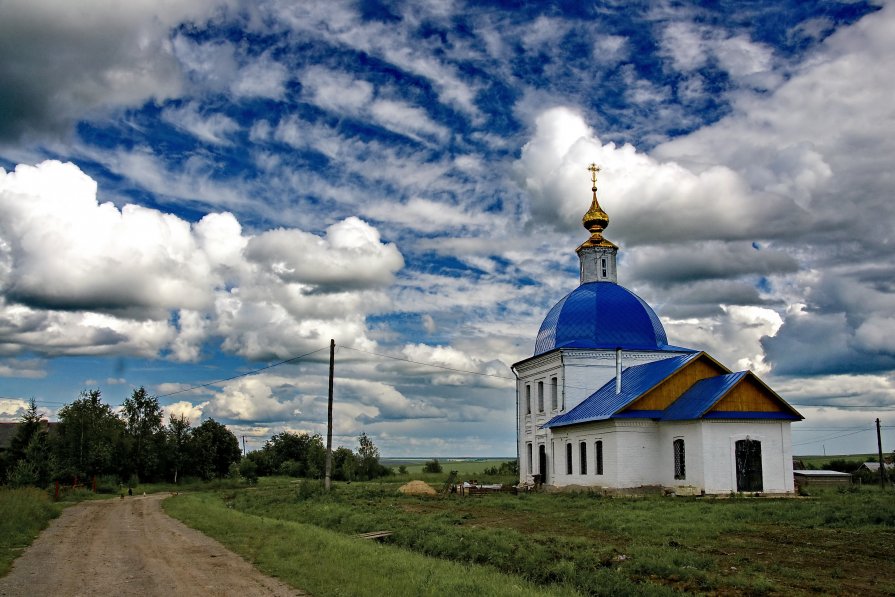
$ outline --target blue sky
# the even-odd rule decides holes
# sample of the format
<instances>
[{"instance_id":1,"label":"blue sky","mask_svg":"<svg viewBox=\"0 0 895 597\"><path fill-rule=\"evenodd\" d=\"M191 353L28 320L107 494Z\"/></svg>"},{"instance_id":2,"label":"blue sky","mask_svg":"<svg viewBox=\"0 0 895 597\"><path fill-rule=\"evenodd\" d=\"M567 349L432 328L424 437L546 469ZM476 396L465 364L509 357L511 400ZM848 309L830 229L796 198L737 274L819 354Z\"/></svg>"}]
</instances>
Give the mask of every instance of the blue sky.
<instances>
[{"instance_id":1,"label":"blue sky","mask_svg":"<svg viewBox=\"0 0 895 597\"><path fill-rule=\"evenodd\" d=\"M366 431L386 455L514 455L512 363L531 355L538 327L548 308L578 284L575 247L587 237L579 221L589 202L589 162L601 164L600 199L611 220L605 235L621 246L618 279L657 309L672 343L706 350L734 370L750 368L808 417L793 427L795 453L875 451L874 418L884 421L884 450L895 448L895 290L892 260L893 205L895 6L866 2L598 3L142 1L115 9L91 0L70 6L47 0L20 0L0 5L0 417L14 420L30 397L50 416L85 389L98 387L116 405L141 384L160 397L166 412L224 421L253 448L280 430L324 432L328 342L337 340L336 443L351 446ZM239 375L308 353L306 357L247 376Z\"/></svg>"}]
</instances>

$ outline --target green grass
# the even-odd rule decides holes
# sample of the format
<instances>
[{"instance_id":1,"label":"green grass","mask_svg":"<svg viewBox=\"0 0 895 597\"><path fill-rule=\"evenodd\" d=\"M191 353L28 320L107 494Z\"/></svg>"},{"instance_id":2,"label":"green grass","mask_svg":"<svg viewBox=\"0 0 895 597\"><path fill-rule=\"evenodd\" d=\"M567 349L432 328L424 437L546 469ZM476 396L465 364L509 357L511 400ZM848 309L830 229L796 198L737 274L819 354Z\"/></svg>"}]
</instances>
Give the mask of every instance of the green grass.
<instances>
[{"instance_id":1,"label":"green grass","mask_svg":"<svg viewBox=\"0 0 895 597\"><path fill-rule=\"evenodd\" d=\"M895 562L886 556L895 549L895 495L867 487L855 492L824 491L809 499L689 498L608 498L587 494L558 494L492 495L475 498L446 497L426 498L399 495L396 491L402 480L335 485L333 493L322 495L318 483L281 479L263 479L256 488L203 494L204 503L225 517L230 513L252 517L266 528L281 523L325 530L353 541L356 534L376 530L394 530L390 545L406 554L487 569L539 587L592 594L654 594L671 591L748 594L875 593L895 592L888 579L895 578Z\"/></svg>"},{"instance_id":2,"label":"green grass","mask_svg":"<svg viewBox=\"0 0 895 597\"><path fill-rule=\"evenodd\" d=\"M334 595L377 596L470 594L489 595L574 595L571 591L559 589L545 591L517 577L499 573L490 568L430 558L395 547L379 544L301 523L243 513L232 509L215 493L179 495L164 502L164 508L171 515L186 521L195 528L216 538L229 548L245 557L262 571L319 597Z\"/></svg>"},{"instance_id":3,"label":"green grass","mask_svg":"<svg viewBox=\"0 0 895 597\"><path fill-rule=\"evenodd\" d=\"M33 488L24 488L16 489L0 488L0 578L8 573L13 562L50 522L54 518L62 511L63 506L52 502L46 491Z\"/></svg>"}]
</instances>

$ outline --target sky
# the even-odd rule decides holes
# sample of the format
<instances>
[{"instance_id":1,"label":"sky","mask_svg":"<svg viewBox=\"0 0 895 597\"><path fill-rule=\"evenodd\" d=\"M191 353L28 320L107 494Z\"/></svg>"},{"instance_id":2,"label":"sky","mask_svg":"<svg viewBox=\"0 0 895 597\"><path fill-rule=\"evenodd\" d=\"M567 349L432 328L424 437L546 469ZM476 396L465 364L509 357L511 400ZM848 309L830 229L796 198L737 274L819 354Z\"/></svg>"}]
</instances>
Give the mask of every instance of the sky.
<instances>
[{"instance_id":1,"label":"sky","mask_svg":"<svg viewBox=\"0 0 895 597\"><path fill-rule=\"evenodd\" d=\"M98 388L113 406L144 385L170 414L225 422L253 450L280 431L325 433L329 339L335 339L334 445L356 446L357 435L367 433L385 456L515 456L515 395L511 364L532 355L537 328L551 306L578 285L576 246L588 237L580 221L590 202L590 162L600 165L599 198L611 221L604 235L620 246L618 280L657 310L672 344L705 350L733 370L751 369L807 418L792 427L795 454L876 452L875 418L882 420L884 452L895 449L895 264L892 259L895 216L895 6L886 2L570 2L133 0L115 7L104 1L7 0L0 3L0 419L16 420L32 397L49 418L85 390Z\"/></svg>"}]
</instances>

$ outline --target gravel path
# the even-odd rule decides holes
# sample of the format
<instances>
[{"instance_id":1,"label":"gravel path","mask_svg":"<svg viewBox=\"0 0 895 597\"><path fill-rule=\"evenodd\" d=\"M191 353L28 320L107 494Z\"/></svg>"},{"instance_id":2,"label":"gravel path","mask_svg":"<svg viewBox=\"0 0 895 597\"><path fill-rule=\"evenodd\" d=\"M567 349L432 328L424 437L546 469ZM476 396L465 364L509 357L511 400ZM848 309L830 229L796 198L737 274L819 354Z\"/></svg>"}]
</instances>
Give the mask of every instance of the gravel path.
<instances>
[{"instance_id":1,"label":"gravel path","mask_svg":"<svg viewBox=\"0 0 895 597\"><path fill-rule=\"evenodd\" d=\"M271 595L276 596L305 595L262 573L214 540L167 516L159 505L167 494L84 502L66 509L15 562L12 571L0 581L0 596L61 595L65 596L126 595L154 596L187 595Z\"/></svg>"}]
</instances>

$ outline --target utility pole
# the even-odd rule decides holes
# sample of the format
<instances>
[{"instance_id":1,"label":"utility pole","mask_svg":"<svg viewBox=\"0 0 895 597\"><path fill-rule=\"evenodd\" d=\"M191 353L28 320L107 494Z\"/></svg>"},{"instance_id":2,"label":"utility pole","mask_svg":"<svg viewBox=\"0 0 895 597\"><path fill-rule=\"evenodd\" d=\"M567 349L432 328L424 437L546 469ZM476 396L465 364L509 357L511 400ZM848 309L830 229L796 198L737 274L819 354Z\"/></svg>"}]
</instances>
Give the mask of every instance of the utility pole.
<instances>
[{"instance_id":1,"label":"utility pole","mask_svg":"<svg viewBox=\"0 0 895 597\"><path fill-rule=\"evenodd\" d=\"M880 420L878 417L876 420L876 426L878 445L878 452L880 468L880 485L881 489L885 489L885 466L883 458L883 454L881 444L881 433Z\"/></svg>"},{"instance_id":2,"label":"utility pole","mask_svg":"<svg viewBox=\"0 0 895 597\"><path fill-rule=\"evenodd\" d=\"M246 455L246 436L244 435L242 435L243 453L244 458Z\"/></svg>"},{"instance_id":3,"label":"utility pole","mask_svg":"<svg viewBox=\"0 0 895 597\"><path fill-rule=\"evenodd\" d=\"M331 487L332 459L332 421L333 399L334 371L334 354L335 344L334 339L331 339L330 348L329 378L328 397L328 409L326 454L325 467L325 489L328 493Z\"/></svg>"}]
</instances>

